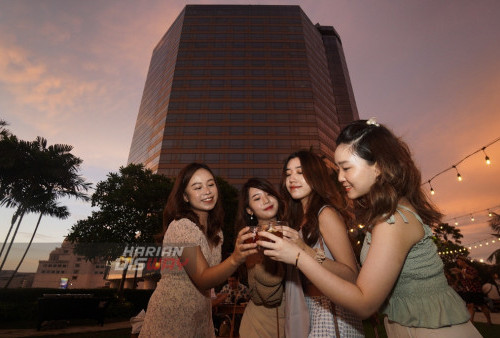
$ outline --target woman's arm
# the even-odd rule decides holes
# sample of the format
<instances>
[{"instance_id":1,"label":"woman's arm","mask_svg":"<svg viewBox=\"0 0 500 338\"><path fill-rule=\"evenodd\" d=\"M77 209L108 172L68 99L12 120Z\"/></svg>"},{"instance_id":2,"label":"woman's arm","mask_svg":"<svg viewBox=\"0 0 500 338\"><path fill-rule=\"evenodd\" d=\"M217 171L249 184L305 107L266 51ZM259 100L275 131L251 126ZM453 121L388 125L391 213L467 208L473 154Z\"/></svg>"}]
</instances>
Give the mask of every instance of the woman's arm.
<instances>
[{"instance_id":1,"label":"woman's arm","mask_svg":"<svg viewBox=\"0 0 500 338\"><path fill-rule=\"evenodd\" d=\"M323 267L344 279L351 282L355 282L358 272L357 264L353 250L349 240L346 227L344 222L334 209L325 207L319 216L319 226L321 234L326 245L332 254L335 260L325 259L322 264ZM300 237L297 231L288 227L283 227L283 235L296 243L308 255L312 257L316 257L316 251L305 243Z\"/></svg>"},{"instance_id":2,"label":"woman's arm","mask_svg":"<svg viewBox=\"0 0 500 338\"><path fill-rule=\"evenodd\" d=\"M248 233L249 227L244 227L238 234L236 241L234 252L225 260L219 264L210 268L201 250L200 246L184 248L183 252L181 256L182 262L186 262L184 268L195 285L201 290L207 290L220 284L227 280L230 275L235 272L239 265L245 262L246 257L257 252L255 243L244 244L245 239L251 238L253 235Z\"/></svg>"},{"instance_id":3,"label":"woman's arm","mask_svg":"<svg viewBox=\"0 0 500 338\"><path fill-rule=\"evenodd\" d=\"M400 217L396 217L396 224L381 223L376 225L372 233L372 240L369 252L357 279L355 283L349 282L330 272L290 241L286 239L282 239L265 232L259 232L259 236L266 237L275 242L260 241L256 242L266 249L264 254L276 260L291 264L297 263L298 267L317 288L335 303L347 308L354 312L362 318L367 318L376 311L387 297L395 284L410 248L422 238L422 228L419 223L411 224L404 224Z\"/></svg>"},{"instance_id":4,"label":"woman's arm","mask_svg":"<svg viewBox=\"0 0 500 338\"><path fill-rule=\"evenodd\" d=\"M334 209L329 207L323 209L319 216L319 228L325 243L335 260L326 260L321 264L329 271L346 280L354 283L358 275L358 268L354 253L350 242L345 224L343 220Z\"/></svg>"}]
</instances>

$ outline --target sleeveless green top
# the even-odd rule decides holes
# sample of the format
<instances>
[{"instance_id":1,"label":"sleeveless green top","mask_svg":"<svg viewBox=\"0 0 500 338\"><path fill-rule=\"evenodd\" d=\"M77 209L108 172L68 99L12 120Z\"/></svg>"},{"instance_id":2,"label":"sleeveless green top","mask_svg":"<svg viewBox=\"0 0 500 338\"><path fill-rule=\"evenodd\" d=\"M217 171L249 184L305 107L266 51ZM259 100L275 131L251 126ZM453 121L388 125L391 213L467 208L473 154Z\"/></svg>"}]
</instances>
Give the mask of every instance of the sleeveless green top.
<instances>
[{"instance_id":1,"label":"sleeveless green top","mask_svg":"<svg viewBox=\"0 0 500 338\"><path fill-rule=\"evenodd\" d=\"M462 299L448 284L444 274L442 261L437 253L437 248L432 239L432 231L428 225L424 224L419 216L404 206L398 204L398 208L406 210L413 214L422 225L424 230L424 237L410 249L398 278L386 301L381 308L381 312L387 315L389 320L393 321L405 326L412 327L436 328L468 322L470 316ZM365 261L371 242L371 233L367 232L360 256L361 264ZM390 224L395 224L394 214L386 222ZM404 222L408 223L407 219L401 211L397 209Z\"/></svg>"}]
</instances>

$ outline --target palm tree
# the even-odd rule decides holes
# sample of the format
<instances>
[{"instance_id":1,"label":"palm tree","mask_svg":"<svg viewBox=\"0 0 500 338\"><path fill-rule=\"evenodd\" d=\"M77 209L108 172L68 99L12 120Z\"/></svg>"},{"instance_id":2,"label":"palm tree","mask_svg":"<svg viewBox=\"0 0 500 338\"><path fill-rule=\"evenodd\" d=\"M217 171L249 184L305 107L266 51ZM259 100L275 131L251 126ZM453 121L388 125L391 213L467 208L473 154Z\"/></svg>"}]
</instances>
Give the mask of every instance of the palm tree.
<instances>
[{"instance_id":1,"label":"palm tree","mask_svg":"<svg viewBox=\"0 0 500 338\"><path fill-rule=\"evenodd\" d=\"M62 218L66 218L70 215L66 207L59 206L56 201L59 197L73 197L87 201L90 198L82 191L87 191L90 187L90 183L87 183L78 173L79 167L82 162L81 159L71 154L72 146L59 144L54 145L47 147L47 140L38 136L35 141L31 142L32 160L31 166L37 169L25 178L26 184L21 184L22 189L13 189L12 195L8 202L19 204L20 215L24 215L25 212L36 212L40 214L37 224L33 232L31 239L21 260L6 286L6 288L20 266L30 247L40 223L42 216L47 215ZM3 260L0 270L3 266L9 253L20 223L19 221Z\"/></svg>"},{"instance_id":2,"label":"palm tree","mask_svg":"<svg viewBox=\"0 0 500 338\"><path fill-rule=\"evenodd\" d=\"M17 230L28 208L29 202L33 196L28 178L33 175L33 171L37 169L33 164L33 155L35 149L31 142L19 140L13 135L8 135L7 137L0 139L0 206L13 207L17 208L11 220L11 224L0 251L0 258L4 250L16 222L17 220L17 225L13 237L17 234ZM0 271L4 265L1 264Z\"/></svg>"},{"instance_id":3,"label":"palm tree","mask_svg":"<svg viewBox=\"0 0 500 338\"><path fill-rule=\"evenodd\" d=\"M52 217L56 217L60 219L66 219L70 215L68 211L66 206L60 206L54 203L54 201L51 201L45 205L41 211L40 209L40 215L37 222L36 226L33 232L29 242L26 248L24 253L14 271L4 287L7 289L23 262L25 257L27 254L32 243L40 223L42 216L46 215Z\"/></svg>"},{"instance_id":4,"label":"palm tree","mask_svg":"<svg viewBox=\"0 0 500 338\"><path fill-rule=\"evenodd\" d=\"M493 231L497 232L496 233L491 235L498 237L500 236L500 215L496 213L492 213L492 217L489 221L489 224ZM490 263L491 262L495 259L495 261L498 265L500 262L500 249L496 249L487 259Z\"/></svg>"}]
</instances>

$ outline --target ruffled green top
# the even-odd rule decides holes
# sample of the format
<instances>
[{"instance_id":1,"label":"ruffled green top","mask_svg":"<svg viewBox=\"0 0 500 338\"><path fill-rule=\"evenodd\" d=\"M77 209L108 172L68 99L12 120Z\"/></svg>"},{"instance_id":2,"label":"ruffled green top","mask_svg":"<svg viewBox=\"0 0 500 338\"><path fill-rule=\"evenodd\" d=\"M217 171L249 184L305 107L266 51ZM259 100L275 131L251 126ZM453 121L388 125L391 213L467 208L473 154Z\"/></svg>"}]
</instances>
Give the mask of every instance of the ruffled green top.
<instances>
[{"instance_id":1,"label":"ruffled green top","mask_svg":"<svg viewBox=\"0 0 500 338\"><path fill-rule=\"evenodd\" d=\"M387 315L389 320L393 321L405 326L412 327L437 328L464 323L468 321L470 317L463 300L448 284L444 274L442 261L437 253L437 248L432 239L432 231L428 225L424 224L419 216L404 206L398 204L398 208L406 210L413 214L423 226L424 232L424 237L410 249L399 276L388 298L381 308L381 312ZM365 261L371 242L371 233L367 232L360 257L361 263ZM394 214L386 222L390 224L395 224ZM401 211L397 209L404 222L409 222Z\"/></svg>"}]
</instances>

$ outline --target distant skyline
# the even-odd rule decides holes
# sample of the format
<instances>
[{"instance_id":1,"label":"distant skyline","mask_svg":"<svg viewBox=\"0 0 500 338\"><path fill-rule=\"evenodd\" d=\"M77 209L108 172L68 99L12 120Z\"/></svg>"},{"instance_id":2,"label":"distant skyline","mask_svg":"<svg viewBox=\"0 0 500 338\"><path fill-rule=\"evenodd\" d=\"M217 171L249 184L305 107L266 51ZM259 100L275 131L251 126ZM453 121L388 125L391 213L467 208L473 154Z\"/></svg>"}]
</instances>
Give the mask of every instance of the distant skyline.
<instances>
[{"instance_id":1,"label":"distant skyline","mask_svg":"<svg viewBox=\"0 0 500 338\"><path fill-rule=\"evenodd\" d=\"M126 163L150 59L154 47L186 4L267 4L300 5L312 22L334 26L341 38L360 118L374 117L392 129L408 143L421 170L424 181L500 136L500 45L497 40L500 33L500 1L477 1L392 1L386 0L374 2L325 0L303 1L160 1L111 0L98 2L69 0L10 1L0 0L0 117L10 124L8 128L21 139L32 140L39 136L47 138L49 144L64 143L74 146L73 154L83 159L82 174L94 185ZM500 142L486 149L492 165L486 167L482 151L457 166L464 180L458 184L455 172L449 171L432 181L436 194L431 198L450 221L457 216L500 205ZM74 223L91 215L90 203L66 201L73 216L64 221L43 217L35 242L60 243ZM459 219L464 245L488 238L492 232L486 224L488 218L485 213L471 222L468 216ZM37 215L25 217L16 241L27 242L35 225ZM4 239L13 210L0 208L0 241ZM486 258L499 244L472 250L472 258ZM20 271L33 271L24 263Z\"/></svg>"}]
</instances>

